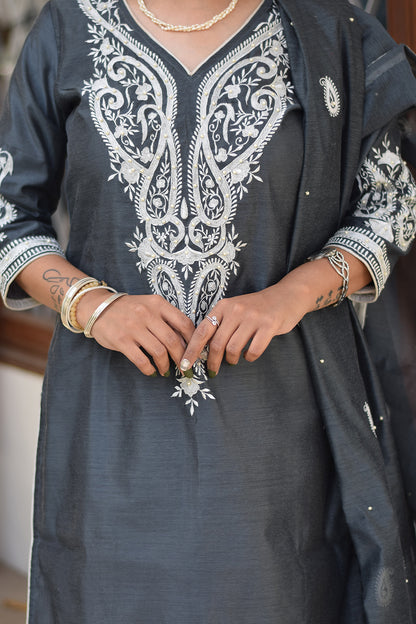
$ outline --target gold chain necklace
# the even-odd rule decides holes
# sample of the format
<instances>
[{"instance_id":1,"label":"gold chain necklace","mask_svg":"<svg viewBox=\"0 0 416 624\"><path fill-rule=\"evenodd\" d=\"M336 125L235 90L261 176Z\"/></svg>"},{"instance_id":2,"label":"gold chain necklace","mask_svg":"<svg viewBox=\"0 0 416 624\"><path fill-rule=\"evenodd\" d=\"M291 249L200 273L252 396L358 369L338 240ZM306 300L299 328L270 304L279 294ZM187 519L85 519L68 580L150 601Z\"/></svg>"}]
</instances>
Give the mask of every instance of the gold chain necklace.
<instances>
[{"instance_id":1,"label":"gold chain necklace","mask_svg":"<svg viewBox=\"0 0 416 624\"><path fill-rule=\"evenodd\" d=\"M170 24L159 19L146 7L144 0L137 0L140 10L155 24L165 31L186 32L190 32L206 30L212 27L212 26L226 17L233 11L237 4L238 0L232 0L226 9L216 15L211 19L201 24L196 24L187 26Z\"/></svg>"}]
</instances>

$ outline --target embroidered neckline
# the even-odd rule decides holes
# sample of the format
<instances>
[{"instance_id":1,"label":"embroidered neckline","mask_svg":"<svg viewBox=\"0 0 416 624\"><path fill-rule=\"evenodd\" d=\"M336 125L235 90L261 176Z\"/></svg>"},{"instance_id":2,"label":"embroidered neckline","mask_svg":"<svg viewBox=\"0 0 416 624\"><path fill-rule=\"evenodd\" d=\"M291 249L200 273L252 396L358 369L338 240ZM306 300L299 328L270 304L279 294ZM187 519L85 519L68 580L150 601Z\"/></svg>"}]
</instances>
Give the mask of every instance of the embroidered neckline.
<instances>
[{"instance_id":1,"label":"embroidered neckline","mask_svg":"<svg viewBox=\"0 0 416 624\"><path fill-rule=\"evenodd\" d=\"M230 277L238 274L238 255L247 244L239 239L234 222L239 200L248 192L248 186L255 180L261 183L260 162L264 149L280 125L287 108L293 101L294 90L290 80L289 59L280 14L275 6L253 32L208 71L201 81L197 94L195 127L185 161L181 151L176 127L177 101L177 84L162 59L142 43L136 41L121 22L117 8L109 12L110 0L105 3L98 0L77 0L90 19L88 40L95 69L91 80L85 82L83 93L88 95L92 119L108 149L112 173L108 180L118 180L136 208L137 226L126 246L135 257L138 271L145 274L151 289L182 311L197 324L226 293ZM197 362L193 380L183 379L178 371L174 397L184 397L191 415L198 406L198 399L214 398L206 386L207 378L205 362Z\"/></svg>"},{"instance_id":2,"label":"embroidered neckline","mask_svg":"<svg viewBox=\"0 0 416 624\"><path fill-rule=\"evenodd\" d=\"M189 77L193 77L197 75L202 68L215 58L215 56L232 43L232 41L240 37L251 22L260 16L262 11L266 9L271 0L262 0L261 4L257 6L247 18L244 23L221 44L203 60L191 71L189 69L175 54L165 47L163 43L148 30L145 26L138 22L131 10L126 0L121 0L121 5L127 16L134 24L138 28L161 50L165 52L169 59L181 67Z\"/></svg>"}]
</instances>

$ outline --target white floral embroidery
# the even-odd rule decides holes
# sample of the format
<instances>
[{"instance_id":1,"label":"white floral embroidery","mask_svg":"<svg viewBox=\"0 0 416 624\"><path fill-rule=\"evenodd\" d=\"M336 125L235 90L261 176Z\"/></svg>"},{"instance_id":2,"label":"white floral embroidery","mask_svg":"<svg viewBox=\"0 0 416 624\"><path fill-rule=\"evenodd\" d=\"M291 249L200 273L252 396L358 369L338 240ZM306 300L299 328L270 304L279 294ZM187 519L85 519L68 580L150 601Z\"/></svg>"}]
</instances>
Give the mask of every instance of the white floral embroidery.
<instances>
[{"instance_id":1,"label":"white floral embroidery","mask_svg":"<svg viewBox=\"0 0 416 624\"><path fill-rule=\"evenodd\" d=\"M17 216L16 207L10 203L0 194L0 231L7 224L15 220ZM13 172L13 159L10 153L4 149L0 149L0 186L7 175L11 175ZM6 235L4 232L0 232L0 243L6 239Z\"/></svg>"},{"instance_id":2,"label":"white floral embroidery","mask_svg":"<svg viewBox=\"0 0 416 624\"><path fill-rule=\"evenodd\" d=\"M13 221L17 218L17 212L15 206L10 203L0 194L0 230L7 224ZM6 239L6 235L4 232L0 232L0 242Z\"/></svg>"},{"instance_id":3,"label":"white floral embroidery","mask_svg":"<svg viewBox=\"0 0 416 624\"><path fill-rule=\"evenodd\" d=\"M339 92L333 80L330 77L326 76L320 79L320 84L323 88L324 94L324 99L325 105L331 117L336 117L340 114L341 108L341 101L340 97Z\"/></svg>"},{"instance_id":4,"label":"white floral embroidery","mask_svg":"<svg viewBox=\"0 0 416 624\"><path fill-rule=\"evenodd\" d=\"M386 134L378 147L374 147L362 165L357 180L360 193L360 199L352 216L354 223L341 229L328 241L327 245L339 246L357 254L367 265L372 275L377 295L382 290L391 270L388 254L388 246L395 246L401 254L408 250L416 232L416 186L409 170L400 155L398 146L393 152L388 134Z\"/></svg>"},{"instance_id":5,"label":"white floral embroidery","mask_svg":"<svg viewBox=\"0 0 416 624\"><path fill-rule=\"evenodd\" d=\"M289 77L289 60L280 17L276 8L253 34L208 73L200 84L198 93L196 126L185 163L181 152L176 129L177 88L174 80L162 60L140 43L133 40L120 20L117 10L100 9L96 0L77 0L91 21L89 25L91 52L95 69L92 79L85 84L84 93L88 94L93 121L108 147L113 174L109 177L119 181L135 206L138 224L127 246L135 256L138 272L145 272L152 290L180 309L198 324L226 292L230 276L238 274L238 254L247 244L240 240L233 223L238 203L254 179L260 181L260 159L264 148L279 126L294 93ZM205 365L198 363L192 383L179 377L174 396L187 395L191 413L198 404L195 397L214 398L202 384L207 380Z\"/></svg>"},{"instance_id":6,"label":"white floral embroidery","mask_svg":"<svg viewBox=\"0 0 416 624\"><path fill-rule=\"evenodd\" d=\"M358 182L362 195L357 207L355 215L359 217L369 217L365 222L379 237L397 246L402 252L406 252L415 235L416 221L416 188L410 172L401 157L397 146L395 152L391 151L388 135L386 135L380 148L373 148L371 156L364 161L358 178Z\"/></svg>"}]
</instances>

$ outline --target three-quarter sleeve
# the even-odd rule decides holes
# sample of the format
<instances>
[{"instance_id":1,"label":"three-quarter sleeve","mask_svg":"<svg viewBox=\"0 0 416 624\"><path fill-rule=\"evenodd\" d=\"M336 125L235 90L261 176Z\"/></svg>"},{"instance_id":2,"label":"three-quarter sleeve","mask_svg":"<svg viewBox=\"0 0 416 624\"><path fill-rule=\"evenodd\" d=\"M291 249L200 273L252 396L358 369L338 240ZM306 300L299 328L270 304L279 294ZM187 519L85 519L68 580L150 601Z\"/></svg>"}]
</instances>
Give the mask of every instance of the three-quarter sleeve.
<instances>
[{"instance_id":1,"label":"three-quarter sleeve","mask_svg":"<svg viewBox=\"0 0 416 624\"><path fill-rule=\"evenodd\" d=\"M25 44L13 75L0 124L0 292L6 306L16 310L32 307L37 304L13 282L18 273L33 260L46 254L64 254L55 237L50 217L57 207L64 164L66 143L63 117L56 94L56 85L59 63L59 43L56 37L50 4L43 10Z\"/></svg>"},{"instance_id":2,"label":"three-quarter sleeve","mask_svg":"<svg viewBox=\"0 0 416 624\"><path fill-rule=\"evenodd\" d=\"M370 302L377 299L398 257L408 251L416 233L416 186L409 169L400 154L401 139L398 124L395 122L380 133L376 141L363 162L357 175L352 201L352 210L343 222L341 227L327 242L326 247L333 246L346 250L361 260L367 267L372 277L372 284L352 295L351 299L363 302Z\"/></svg>"}]
</instances>

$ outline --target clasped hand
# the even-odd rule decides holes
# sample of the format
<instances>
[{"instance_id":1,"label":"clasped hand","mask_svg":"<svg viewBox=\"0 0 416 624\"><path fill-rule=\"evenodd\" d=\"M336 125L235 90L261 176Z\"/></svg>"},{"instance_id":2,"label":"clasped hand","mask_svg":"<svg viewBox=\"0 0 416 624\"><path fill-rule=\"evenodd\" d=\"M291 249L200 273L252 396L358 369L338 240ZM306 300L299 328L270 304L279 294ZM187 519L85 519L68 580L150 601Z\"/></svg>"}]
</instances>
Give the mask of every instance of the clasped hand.
<instances>
[{"instance_id":1,"label":"clasped hand","mask_svg":"<svg viewBox=\"0 0 416 624\"><path fill-rule=\"evenodd\" d=\"M237 364L246 345L250 343L243 357L251 363L260 357L274 336L290 332L308 310L301 297L294 297L293 292L289 292L283 281L260 292L223 299L214 306L209 314L218 318L219 325L213 325L206 317L196 328L187 316L158 295L135 295L123 297L115 302L102 314L93 327L92 334L98 343L107 348L121 352L144 374L149 376L159 374L163 376L169 376L170 358L186 373L200 356L205 346L210 345L207 366L210 376L217 374L224 359L231 365Z\"/></svg>"}]
</instances>

